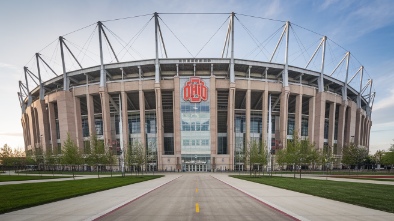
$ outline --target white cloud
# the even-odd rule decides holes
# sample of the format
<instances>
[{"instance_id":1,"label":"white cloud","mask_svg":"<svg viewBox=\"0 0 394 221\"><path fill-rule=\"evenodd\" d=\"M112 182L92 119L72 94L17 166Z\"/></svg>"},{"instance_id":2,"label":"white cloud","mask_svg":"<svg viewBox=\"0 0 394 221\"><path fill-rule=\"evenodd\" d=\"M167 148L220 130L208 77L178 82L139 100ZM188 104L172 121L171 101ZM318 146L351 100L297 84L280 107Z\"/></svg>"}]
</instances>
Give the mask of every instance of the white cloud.
<instances>
[{"instance_id":1,"label":"white cloud","mask_svg":"<svg viewBox=\"0 0 394 221\"><path fill-rule=\"evenodd\" d=\"M392 107L394 106L394 89L392 89L388 92L390 93L389 95L384 97L374 104L373 111L376 111Z\"/></svg>"}]
</instances>

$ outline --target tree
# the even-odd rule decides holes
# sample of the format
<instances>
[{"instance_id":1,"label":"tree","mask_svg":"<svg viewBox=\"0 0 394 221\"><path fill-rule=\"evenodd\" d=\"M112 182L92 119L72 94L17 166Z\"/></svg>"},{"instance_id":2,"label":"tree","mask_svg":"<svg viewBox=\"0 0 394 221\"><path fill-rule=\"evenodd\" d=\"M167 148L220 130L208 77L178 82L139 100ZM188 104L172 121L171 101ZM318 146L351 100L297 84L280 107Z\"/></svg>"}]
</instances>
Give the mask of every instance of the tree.
<instances>
[{"instance_id":1,"label":"tree","mask_svg":"<svg viewBox=\"0 0 394 221\"><path fill-rule=\"evenodd\" d=\"M142 172L142 165L144 165L146 161L145 150L141 142L137 141L133 143L131 143L126 155L126 162L127 162L129 167L134 166L136 169L138 174L141 170Z\"/></svg>"},{"instance_id":2,"label":"tree","mask_svg":"<svg viewBox=\"0 0 394 221\"><path fill-rule=\"evenodd\" d=\"M62 155L61 160L62 164L67 165L71 165L72 173L73 173L73 177L75 180L75 176L74 172L75 168L76 165L80 165L82 161L81 153L80 152L74 141L70 138L69 134L68 133L67 139L64 143L62 151Z\"/></svg>"},{"instance_id":3,"label":"tree","mask_svg":"<svg viewBox=\"0 0 394 221\"><path fill-rule=\"evenodd\" d=\"M384 156L385 152L384 150L377 150L374 155L375 163L380 165L382 162L383 154Z\"/></svg>"},{"instance_id":4,"label":"tree","mask_svg":"<svg viewBox=\"0 0 394 221\"><path fill-rule=\"evenodd\" d=\"M9 171L9 175L10 173L10 168L13 164L12 158L13 156L13 151L11 147L6 144L3 144L5 145L1 148L0 149L0 159L2 163L3 167L4 172L5 170L5 166Z\"/></svg>"},{"instance_id":5,"label":"tree","mask_svg":"<svg viewBox=\"0 0 394 221\"><path fill-rule=\"evenodd\" d=\"M358 147L353 143L349 144L351 145L347 145L343 147L342 158L342 163L348 166L349 170L352 165L356 166L359 168L361 164L365 161L367 156L368 156L368 151L366 148L362 147Z\"/></svg>"},{"instance_id":6,"label":"tree","mask_svg":"<svg viewBox=\"0 0 394 221\"><path fill-rule=\"evenodd\" d=\"M106 156L104 143L102 140L98 140L96 135L92 135L91 137L90 148L91 153L90 154L88 157L88 164L92 166L96 165L98 177L99 179L99 172L101 165L105 164L107 162L107 158Z\"/></svg>"},{"instance_id":7,"label":"tree","mask_svg":"<svg viewBox=\"0 0 394 221\"><path fill-rule=\"evenodd\" d=\"M260 165L262 169L267 163L267 148L263 144L256 141L252 141L250 147L249 156L250 168L251 172L253 168L256 177L256 166L260 168Z\"/></svg>"}]
</instances>

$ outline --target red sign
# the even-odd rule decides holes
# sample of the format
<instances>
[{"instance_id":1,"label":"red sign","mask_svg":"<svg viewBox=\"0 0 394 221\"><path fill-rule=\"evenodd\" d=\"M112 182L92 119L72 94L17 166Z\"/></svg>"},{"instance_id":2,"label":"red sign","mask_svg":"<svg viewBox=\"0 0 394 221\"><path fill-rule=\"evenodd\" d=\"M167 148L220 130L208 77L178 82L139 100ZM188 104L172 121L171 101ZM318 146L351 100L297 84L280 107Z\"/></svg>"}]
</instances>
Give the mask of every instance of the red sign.
<instances>
[{"instance_id":1,"label":"red sign","mask_svg":"<svg viewBox=\"0 0 394 221\"><path fill-rule=\"evenodd\" d=\"M186 82L184 87L183 90L183 98L185 101L189 101L192 103L198 103L202 101L207 101L208 97L208 89L203 80L198 77L190 77L189 81Z\"/></svg>"}]
</instances>

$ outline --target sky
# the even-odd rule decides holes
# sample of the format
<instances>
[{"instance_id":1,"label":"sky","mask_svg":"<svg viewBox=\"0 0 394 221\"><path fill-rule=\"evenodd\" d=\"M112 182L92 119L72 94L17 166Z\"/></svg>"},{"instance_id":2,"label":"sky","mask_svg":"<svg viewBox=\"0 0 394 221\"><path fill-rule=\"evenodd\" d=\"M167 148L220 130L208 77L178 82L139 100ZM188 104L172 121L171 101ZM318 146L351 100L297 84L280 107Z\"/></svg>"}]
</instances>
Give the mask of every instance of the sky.
<instances>
[{"instance_id":1,"label":"sky","mask_svg":"<svg viewBox=\"0 0 394 221\"><path fill-rule=\"evenodd\" d=\"M21 123L21 111L17 95L19 79L24 82L23 67L27 66L34 74L36 70L33 55L39 51L56 71L61 73L57 37L64 36L85 68L99 63L97 56L97 33L94 22L150 14L142 17L103 22L114 34L111 41L122 61L149 58L154 57L153 21L148 22L154 12L165 13L228 13L235 12L237 17L235 24L235 58L266 61L279 38L285 20L292 23L289 58L291 64L303 67L316 48L323 34L330 38L326 60L325 74L329 74L339 62L346 51L350 51L352 55L350 63L349 76L353 75L362 64L365 68L363 85L369 78L373 78L373 91L376 91L372 116L373 124L371 132L370 153L375 153L378 149L387 150L394 141L394 41L394 0L328 0L324 1L304 0L256 0L240 1L204 0L128 1L112 0L92 1L76 0L60 1L56 0L12 1L2 0L0 4L0 102L0 146L7 144L14 148L24 148ZM228 14L216 15L178 15L160 14L161 27L169 57L220 57L225 37L228 21ZM273 62L283 63L283 43L281 43ZM68 71L77 69L77 65L67 56L66 61ZM343 64L333 76L343 81L344 69ZM42 74L45 81L55 76L46 69ZM317 57L309 68L319 70L320 61ZM122 50L122 41L131 43L127 50ZM104 62L113 62L114 58L108 53ZM358 90L358 80L354 80L351 85ZM257 19L244 15L249 15L268 19ZM36 86L29 80L31 87Z\"/></svg>"}]
</instances>

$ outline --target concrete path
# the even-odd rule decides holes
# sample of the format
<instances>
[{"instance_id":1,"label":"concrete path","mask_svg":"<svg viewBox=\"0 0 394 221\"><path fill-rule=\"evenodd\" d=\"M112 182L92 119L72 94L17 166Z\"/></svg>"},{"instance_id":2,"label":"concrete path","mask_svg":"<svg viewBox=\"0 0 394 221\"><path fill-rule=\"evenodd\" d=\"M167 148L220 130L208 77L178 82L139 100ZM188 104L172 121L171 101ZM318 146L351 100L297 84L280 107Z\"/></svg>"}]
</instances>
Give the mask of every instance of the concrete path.
<instances>
[{"instance_id":1,"label":"concrete path","mask_svg":"<svg viewBox=\"0 0 394 221\"><path fill-rule=\"evenodd\" d=\"M181 221L188 220L204 220L227 221L252 220L296 220L289 216L262 203L260 203L251 197L237 190L214 178L208 173L183 173L181 177L156 190L151 192L143 197L124 206L98 219L99 221L126 220L148 221L177 220Z\"/></svg>"},{"instance_id":2,"label":"concrete path","mask_svg":"<svg viewBox=\"0 0 394 221\"><path fill-rule=\"evenodd\" d=\"M238 179L229 177L227 174L218 174L216 173L211 175L221 181L273 207L297 218L301 220L358 220L379 220L383 221L394 220L394 214L371 209L340 202L332 200L314 196L278 188Z\"/></svg>"},{"instance_id":3,"label":"concrete path","mask_svg":"<svg viewBox=\"0 0 394 221\"><path fill-rule=\"evenodd\" d=\"M24 220L35 221L43 221L47 220L50 221L57 220L55 221L80 220L92 220L134 200L163 185L179 177L179 174L167 174L165 177L121 187L86 195L60 201L20 210L0 215L0 220L4 221L9 220L16 220L20 221Z\"/></svg>"},{"instance_id":4,"label":"concrete path","mask_svg":"<svg viewBox=\"0 0 394 221\"><path fill-rule=\"evenodd\" d=\"M66 220L93 220L102 216L116 209L132 202L137 205L150 191L154 195L158 188L165 190L167 188L168 193L161 193L168 197L171 194L181 193L184 189L192 193L190 188L194 189L193 183L171 187L172 181L178 178L181 184L184 176L204 177L197 179L201 181L199 186L205 189L207 196L224 191L221 195L225 195L228 187L220 187L209 190L209 186L216 185L214 181L210 181L207 177L211 177L219 180L265 204L301 220L394 220L394 214L375 210L300 193L228 177L227 173L167 173L165 177L109 190L73 198L17 211L0 215L0 220L55 220L59 221ZM241 195L235 195L227 199L218 200L225 206L230 201L238 201ZM356 180L340 178L327 178L330 180L336 179L363 182L367 180ZM373 183L379 182L385 184L393 183L388 181L370 181ZM207 208L214 207L215 205L208 204L203 211ZM163 200L170 205L174 202L169 200ZM244 208L242 203L238 205L240 209ZM206 211L214 212L215 210L209 209ZM318 179L325 179L323 176Z\"/></svg>"}]
</instances>

